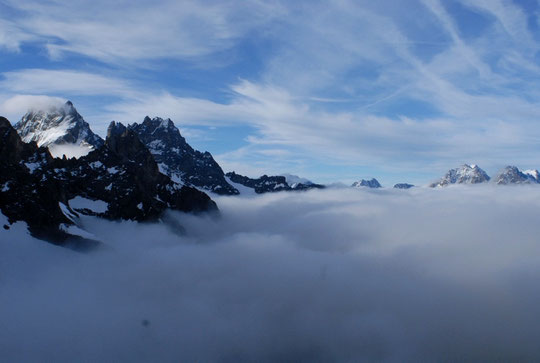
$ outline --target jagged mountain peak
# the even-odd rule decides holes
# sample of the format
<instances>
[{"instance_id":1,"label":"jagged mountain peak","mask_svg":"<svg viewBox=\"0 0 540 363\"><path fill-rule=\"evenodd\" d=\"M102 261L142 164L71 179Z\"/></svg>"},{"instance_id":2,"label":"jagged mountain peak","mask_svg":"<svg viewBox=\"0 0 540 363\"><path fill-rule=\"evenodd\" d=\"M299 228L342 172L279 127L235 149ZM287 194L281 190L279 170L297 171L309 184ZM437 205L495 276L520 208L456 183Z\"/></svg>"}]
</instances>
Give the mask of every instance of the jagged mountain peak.
<instances>
[{"instance_id":1,"label":"jagged mountain peak","mask_svg":"<svg viewBox=\"0 0 540 363\"><path fill-rule=\"evenodd\" d=\"M10 224L16 221L25 221L33 235L56 244L66 245L69 241L93 245L96 241L82 241L66 231L64 227L78 223L78 213L91 215L111 219L127 219L140 221L157 220L161 218L167 209L190 212L217 211L217 206L206 194L194 188L179 185L166 176L160 173L153 157L134 132L120 123L112 122L109 128L106 144L77 159L52 158L46 147L38 147L35 142L25 143L7 120L0 118L0 211L7 216Z\"/></svg>"},{"instance_id":2,"label":"jagged mountain peak","mask_svg":"<svg viewBox=\"0 0 540 363\"><path fill-rule=\"evenodd\" d=\"M351 186L354 187L360 187L377 188L381 188L381 184L379 183L377 179L373 178L370 180L362 179L359 181L354 182Z\"/></svg>"},{"instance_id":3,"label":"jagged mountain peak","mask_svg":"<svg viewBox=\"0 0 540 363\"><path fill-rule=\"evenodd\" d=\"M528 169L523 171L524 174L529 175L539 182L540 184L540 172L538 170L534 169Z\"/></svg>"},{"instance_id":4,"label":"jagged mountain peak","mask_svg":"<svg viewBox=\"0 0 540 363\"><path fill-rule=\"evenodd\" d=\"M293 174L287 173L283 173L285 174L280 174L286 178L286 182L293 188L294 188L294 186L299 184L308 185L314 184L313 182L308 179Z\"/></svg>"},{"instance_id":5,"label":"jagged mountain peak","mask_svg":"<svg viewBox=\"0 0 540 363\"><path fill-rule=\"evenodd\" d=\"M144 119L142 124L148 127L150 127L154 129L154 131L159 128L169 130L178 130L178 134L180 132L179 131L174 124L174 122L169 118L164 119L160 117L157 117L151 118L147 115Z\"/></svg>"},{"instance_id":6,"label":"jagged mountain peak","mask_svg":"<svg viewBox=\"0 0 540 363\"><path fill-rule=\"evenodd\" d=\"M430 187L441 187L446 186L452 184L475 184L487 182L491 179L490 178L485 171L481 169L478 165L474 164L464 164L459 167L454 169L450 169L441 179L431 184L430 183Z\"/></svg>"},{"instance_id":7,"label":"jagged mountain peak","mask_svg":"<svg viewBox=\"0 0 540 363\"><path fill-rule=\"evenodd\" d=\"M18 123L14 126L24 142L29 142L34 141L40 146L48 147L53 155L59 157L63 155L79 157L86 154L92 150L103 145L103 140L97 135L92 132L89 125L78 112L70 100L61 105L51 105L45 108L36 109L32 108L26 113Z\"/></svg>"},{"instance_id":8,"label":"jagged mountain peak","mask_svg":"<svg viewBox=\"0 0 540 363\"><path fill-rule=\"evenodd\" d=\"M107 136L105 142L107 148L125 160L137 161L142 165L147 165L152 173L157 173L157 165L148 149L133 130L127 127L120 122L112 121L109 126L107 132Z\"/></svg>"},{"instance_id":9,"label":"jagged mountain peak","mask_svg":"<svg viewBox=\"0 0 540 363\"><path fill-rule=\"evenodd\" d=\"M507 185L508 184L534 184L540 182L538 171L534 170L528 170L524 173L515 166L511 166L509 165L500 170L493 180L497 184Z\"/></svg>"},{"instance_id":10,"label":"jagged mountain peak","mask_svg":"<svg viewBox=\"0 0 540 363\"><path fill-rule=\"evenodd\" d=\"M179 183L200 188L220 194L232 195L239 194L238 190L229 184L225 179L222 169L209 152L201 152L194 149L188 144L172 120L168 118L164 119L159 117L151 118L147 115L141 124L133 123L127 127L134 131L150 151L158 164L160 171Z\"/></svg>"},{"instance_id":11,"label":"jagged mountain peak","mask_svg":"<svg viewBox=\"0 0 540 363\"><path fill-rule=\"evenodd\" d=\"M141 124L134 123L129 127L136 129L140 133L148 133L154 135L155 138L158 138L171 144L181 144L185 147L186 145L190 147L187 143L185 139L181 134L179 129L176 126L173 121L169 118L164 119L160 117L151 118L148 116L146 116Z\"/></svg>"}]
</instances>

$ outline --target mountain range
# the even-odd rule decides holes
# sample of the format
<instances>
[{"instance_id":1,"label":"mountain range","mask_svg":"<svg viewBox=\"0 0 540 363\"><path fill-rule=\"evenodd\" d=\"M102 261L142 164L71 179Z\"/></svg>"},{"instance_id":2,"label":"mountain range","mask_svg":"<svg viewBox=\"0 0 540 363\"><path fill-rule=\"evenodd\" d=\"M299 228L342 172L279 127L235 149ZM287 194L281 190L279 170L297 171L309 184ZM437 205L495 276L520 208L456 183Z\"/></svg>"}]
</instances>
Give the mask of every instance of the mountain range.
<instances>
[{"instance_id":1,"label":"mountain range","mask_svg":"<svg viewBox=\"0 0 540 363\"><path fill-rule=\"evenodd\" d=\"M256 194L285 191L302 191L326 187L291 174L252 178L232 172L225 173L209 152L201 152L190 147L171 119L145 117L142 122L125 125L114 121L110 123L105 140L91 131L89 125L77 111L70 101L44 110L30 110L14 126L6 119L0 116L0 209L10 222L25 221L32 235L55 244L81 249L97 246L98 242L76 233L80 215L90 215L112 220L161 221L170 224L179 234L184 229L173 219L168 217L167 210L195 213L205 212L218 213L218 208L207 192L218 195ZM477 165L465 165L450 170L438 181L431 183L429 187L442 187L454 184L475 184L491 182L497 184L540 184L540 173L536 170L520 170L514 166L505 167L492 179ZM381 184L374 178L358 180L351 187L381 188ZM412 184L400 183L393 186L397 189L410 189Z\"/></svg>"},{"instance_id":2,"label":"mountain range","mask_svg":"<svg viewBox=\"0 0 540 363\"><path fill-rule=\"evenodd\" d=\"M126 219L141 221L161 220L168 209L186 212L202 212L217 211L217 206L209 196L195 188L177 183L161 173L153 157L134 132L119 123L111 122L103 145L78 158L53 158L48 148L39 145L34 141L25 144L7 119L0 117L0 209L10 222L23 221L27 223L30 233L36 237L57 244L83 248L97 243L70 233L70 229L77 224L78 214L93 215L113 220Z\"/></svg>"},{"instance_id":3,"label":"mountain range","mask_svg":"<svg viewBox=\"0 0 540 363\"><path fill-rule=\"evenodd\" d=\"M205 192L210 192L219 195L236 195L240 193L232 184L257 193L283 191L297 191L325 187L294 176L263 176L255 180L232 173L227 177L209 152L200 152L190 146L170 119L144 117L142 124L134 123L126 126L121 123L110 122L105 140L93 133L89 125L77 111L70 101L44 110L30 110L13 127L7 118L0 118L0 209L10 223L25 221L31 235L55 244L81 249L97 245L99 243L75 233L80 215L90 215L113 220L166 221L175 225L174 219L167 219L167 210L196 213L218 211L217 205ZM182 226L174 225L175 230L182 232Z\"/></svg>"},{"instance_id":4,"label":"mountain range","mask_svg":"<svg viewBox=\"0 0 540 363\"><path fill-rule=\"evenodd\" d=\"M519 184L540 184L540 173L536 170L529 170L521 171L515 166L506 166L496 174L494 178L490 178L486 172L477 165L464 164L457 168L449 170L441 179L430 184L429 187L443 187L454 184L477 184L490 182L498 185Z\"/></svg>"}]
</instances>

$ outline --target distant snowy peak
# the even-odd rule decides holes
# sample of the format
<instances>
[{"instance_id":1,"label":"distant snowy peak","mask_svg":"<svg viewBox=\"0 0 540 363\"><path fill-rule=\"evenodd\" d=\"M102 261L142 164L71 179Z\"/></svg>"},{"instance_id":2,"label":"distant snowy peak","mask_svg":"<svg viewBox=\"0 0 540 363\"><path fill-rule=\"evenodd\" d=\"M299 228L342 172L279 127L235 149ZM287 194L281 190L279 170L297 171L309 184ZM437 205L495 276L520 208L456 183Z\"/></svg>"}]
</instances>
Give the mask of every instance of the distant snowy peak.
<instances>
[{"instance_id":1,"label":"distant snowy peak","mask_svg":"<svg viewBox=\"0 0 540 363\"><path fill-rule=\"evenodd\" d=\"M286 181L289 185L289 186L293 187L293 185L297 184L301 184L308 185L313 184L313 182L305 178L299 177L299 176L286 173L284 174L280 175L285 177Z\"/></svg>"},{"instance_id":2,"label":"distant snowy peak","mask_svg":"<svg viewBox=\"0 0 540 363\"><path fill-rule=\"evenodd\" d=\"M285 175L280 175L272 176L264 175L256 179L238 174L233 171L226 174L227 179L236 185L242 186L242 189L252 189L255 193L260 194L271 192L290 191L305 191L313 189L325 189L324 185L313 183L306 179L300 178L296 176L292 176L293 181L297 182L290 186ZM298 182L298 180L303 180L308 182L306 183ZM248 193L242 192L242 193L246 194Z\"/></svg>"},{"instance_id":3,"label":"distant snowy peak","mask_svg":"<svg viewBox=\"0 0 540 363\"><path fill-rule=\"evenodd\" d=\"M238 174L234 172L228 172L226 175L231 182L241 185L248 188L252 188L257 194L261 194L271 192L275 192L291 190L291 188L288 184L284 176L270 176L264 175L256 179L245 176Z\"/></svg>"},{"instance_id":4,"label":"distant snowy peak","mask_svg":"<svg viewBox=\"0 0 540 363\"><path fill-rule=\"evenodd\" d=\"M24 142L29 142L34 141L39 146L49 147L49 149L54 156L60 157L64 154L69 157L79 157L86 154L92 150L103 145L104 142L102 138L92 132L88 124L77 111L71 102L67 101L65 104L58 106L51 106L47 109L31 110L25 114L19 122L14 126Z\"/></svg>"},{"instance_id":5,"label":"distant snowy peak","mask_svg":"<svg viewBox=\"0 0 540 363\"><path fill-rule=\"evenodd\" d=\"M397 183L399 184L395 184L393 188L398 189L409 189L414 187L414 185L406 183Z\"/></svg>"},{"instance_id":6,"label":"distant snowy peak","mask_svg":"<svg viewBox=\"0 0 540 363\"><path fill-rule=\"evenodd\" d=\"M491 179L486 172L476 165L472 164L465 164L461 166L461 167L449 170L441 179L431 184L430 187L443 187L452 184L475 184L487 182Z\"/></svg>"},{"instance_id":7,"label":"distant snowy peak","mask_svg":"<svg viewBox=\"0 0 540 363\"><path fill-rule=\"evenodd\" d=\"M529 176L530 176L535 179L537 183L540 183L540 172L537 170L529 169L531 170L524 170L523 173Z\"/></svg>"},{"instance_id":8,"label":"distant snowy peak","mask_svg":"<svg viewBox=\"0 0 540 363\"><path fill-rule=\"evenodd\" d=\"M290 186L291 190L301 190L320 189L324 189L325 185L315 183L308 179L300 177L296 175L286 173L281 175L281 176L285 177L287 184Z\"/></svg>"},{"instance_id":9,"label":"distant snowy peak","mask_svg":"<svg viewBox=\"0 0 540 363\"><path fill-rule=\"evenodd\" d=\"M372 180L368 180L362 179L359 181L354 182L351 186L354 187L358 187L377 188L381 188L381 186L379 182L374 178L370 179Z\"/></svg>"},{"instance_id":10,"label":"distant snowy peak","mask_svg":"<svg viewBox=\"0 0 540 363\"><path fill-rule=\"evenodd\" d=\"M540 182L539 176L539 172L536 170L527 170L522 172L515 166L505 166L494 178L494 182L501 185L514 184L536 184Z\"/></svg>"},{"instance_id":11,"label":"distant snowy peak","mask_svg":"<svg viewBox=\"0 0 540 363\"><path fill-rule=\"evenodd\" d=\"M223 195L234 195L239 194L238 190L229 184L226 180L222 169L209 152L200 152L192 148L181 135L179 130L170 119L163 119L158 117L152 118L146 116L141 124L135 123L127 127L134 131L149 150L158 164L160 171L178 183L192 186Z\"/></svg>"}]
</instances>

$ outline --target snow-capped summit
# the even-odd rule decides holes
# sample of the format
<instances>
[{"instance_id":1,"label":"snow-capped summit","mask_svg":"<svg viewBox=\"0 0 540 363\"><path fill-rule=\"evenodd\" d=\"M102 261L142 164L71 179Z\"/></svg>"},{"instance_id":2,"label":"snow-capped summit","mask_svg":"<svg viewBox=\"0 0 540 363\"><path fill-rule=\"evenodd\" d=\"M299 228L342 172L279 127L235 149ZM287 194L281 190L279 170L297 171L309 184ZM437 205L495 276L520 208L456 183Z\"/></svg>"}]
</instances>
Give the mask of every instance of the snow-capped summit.
<instances>
[{"instance_id":1,"label":"snow-capped summit","mask_svg":"<svg viewBox=\"0 0 540 363\"><path fill-rule=\"evenodd\" d=\"M476 165L474 164L463 164L461 167L449 170L441 179L431 184L430 187L441 187L446 186L452 184L475 184L479 183L488 182L490 179L486 172Z\"/></svg>"},{"instance_id":2,"label":"snow-capped summit","mask_svg":"<svg viewBox=\"0 0 540 363\"><path fill-rule=\"evenodd\" d=\"M351 186L354 187L360 187L377 188L381 188L381 186L379 182L374 178L370 179L372 180L368 180L362 179L359 181L354 182Z\"/></svg>"},{"instance_id":3,"label":"snow-capped summit","mask_svg":"<svg viewBox=\"0 0 540 363\"><path fill-rule=\"evenodd\" d=\"M281 174L281 176L284 176L288 185L294 188L293 185L297 184L301 184L308 185L313 184L313 182L305 178L299 177L299 176L286 173L285 174Z\"/></svg>"},{"instance_id":4,"label":"snow-capped summit","mask_svg":"<svg viewBox=\"0 0 540 363\"><path fill-rule=\"evenodd\" d=\"M286 191L305 191L315 189L325 189L324 185L314 183L304 178L289 174L278 175L272 176L264 175L258 178L252 178L238 174L235 171L226 173L227 180L241 191L242 194L250 194L253 192L257 194Z\"/></svg>"},{"instance_id":5,"label":"snow-capped summit","mask_svg":"<svg viewBox=\"0 0 540 363\"><path fill-rule=\"evenodd\" d=\"M234 195L239 194L238 190L229 184L225 179L224 172L208 151L203 153L193 149L186 141L178 129L170 119L163 119L158 117L152 118L146 116L141 124L135 123L127 127L134 131L149 150L158 164L160 171L172 178L175 182L204 189L221 195Z\"/></svg>"},{"instance_id":6,"label":"snow-capped summit","mask_svg":"<svg viewBox=\"0 0 540 363\"><path fill-rule=\"evenodd\" d=\"M532 169L528 169L530 170L524 170L523 173L527 175L532 177L537 183L540 183L540 173L538 170Z\"/></svg>"},{"instance_id":7,"label":"snow-capped summit","mask_svg":"<svg viewBox=\"0 0 540 363\"><path fill-rule=\"evenodd\" d=\"M396 183L393 188L398 189L409 189L414 187L414 185L407 183Z\"/></svg>"},{"instance_id":8,"label":"snow-capped summit","mask_svg":"<svg viewBox=\"0 0 540 363\"><path fill-rule=\"evenodd\" d=\"M77 111L71 102L67 101L64 105L52 105L48 108L38 110L34 109L27 112L18 123L13 125L24 142L29 142L34 141L40 146L48 147L52 155L58 157L65 155L68 157L79 157L88 154L90 151L103 145L104 142L102 138L92 132L88 124Z\"/></svg>"},{"instance_id":9,"label":"snow-capped summit","mask_svg":"<svg viewBox=\"0 0 540 363\"><path fill-rule=\"evenodd\" d=\"M506 166L495 176L493 181L497 184L503 184L501 185L512 184L534 184L539 183L538 175L539 177L538 170L528 170L524 172L520 171L516 166Z\"/></svg>"}]
</instances>

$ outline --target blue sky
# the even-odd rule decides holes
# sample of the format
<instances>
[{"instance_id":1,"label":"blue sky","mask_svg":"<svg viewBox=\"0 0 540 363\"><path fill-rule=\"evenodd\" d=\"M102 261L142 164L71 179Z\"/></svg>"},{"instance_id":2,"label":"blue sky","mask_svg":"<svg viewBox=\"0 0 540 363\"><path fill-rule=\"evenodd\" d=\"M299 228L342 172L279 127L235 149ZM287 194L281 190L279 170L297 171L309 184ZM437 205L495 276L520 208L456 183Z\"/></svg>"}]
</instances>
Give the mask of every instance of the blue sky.
<instances>
[{"instance_id":1,"label":"blue sky","mask_svg":"<svg viewBox=\"0 0 540 363\"><path fill-rule=\"evenodd\" d=\"M144 115L170 117L194 147L211 152L227 171L232 170L252 176L289 172L322 182L349 181L376 176L385 186L398 182L426 183L461 163L477 163L491 174L508 163L523 168L540 168L540 1L534 0L280 1L93 1L0 0L0 112L15 123L29 107L69 98L97 133L103 135L110 120L127 123L143 121Z\"/></svg>"}]
</instances>

